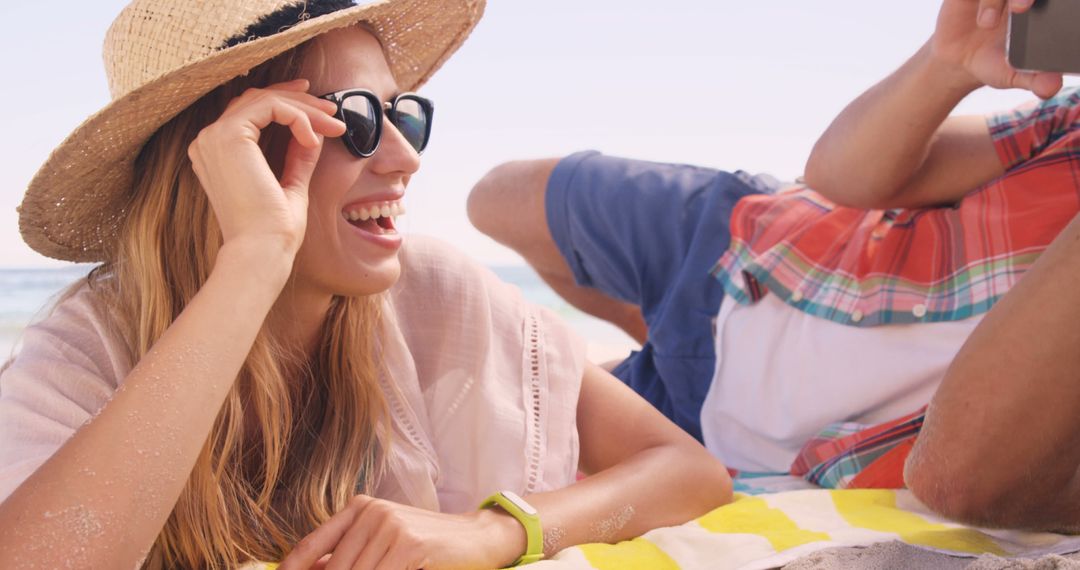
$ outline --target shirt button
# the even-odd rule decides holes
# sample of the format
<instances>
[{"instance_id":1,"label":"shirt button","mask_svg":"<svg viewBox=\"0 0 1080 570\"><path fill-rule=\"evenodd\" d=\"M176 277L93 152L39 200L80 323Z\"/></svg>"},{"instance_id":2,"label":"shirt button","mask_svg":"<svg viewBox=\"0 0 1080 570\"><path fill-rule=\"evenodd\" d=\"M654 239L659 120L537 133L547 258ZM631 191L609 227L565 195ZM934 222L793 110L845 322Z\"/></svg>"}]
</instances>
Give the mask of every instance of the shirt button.
<instances>
[{"instance_id":1,"label":"shirt button","mask_svg":"<svg viewBox=\"0 0 1080 570\"><path fill-rule=\"evenodd\" d=\"M795 303L799 303L804 299L803 295L800 290L795 290L791 295L790 300Z\"/></svg>"},{"instance_id":2,"label":"shirt button","mask_svg":"<svg viewBox=\"0 0 1080 570\"><path fill-rule=\"evenodd\" d=\"M926 315L927 311L927 307L923 304L916 304L912 309L913 315L917 318L922 318Z\"/></svg>"},{"instance_id":3,"label":"shirt button","mask_svg":"<svg viewBox=\"0 0 1080 570\"><path fill-rule=\"evenodd\" d=\"M860 322L863 318L863 314L860 310L856 310L851 314L850 318L852 322L856 323Z\"/></svg>"}]
</instances>

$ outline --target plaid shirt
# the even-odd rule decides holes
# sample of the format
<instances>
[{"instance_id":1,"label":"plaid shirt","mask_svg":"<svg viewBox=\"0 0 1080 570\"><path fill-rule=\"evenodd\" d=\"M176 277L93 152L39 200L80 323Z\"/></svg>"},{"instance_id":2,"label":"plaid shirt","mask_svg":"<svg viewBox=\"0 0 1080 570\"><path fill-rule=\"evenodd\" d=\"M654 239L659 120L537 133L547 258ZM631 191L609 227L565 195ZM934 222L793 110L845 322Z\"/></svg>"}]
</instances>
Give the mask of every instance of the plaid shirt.
<instances>
[{"instance_id":1,"label":"plaid shirt","mask_svg":"<svg viewBox=\"0 0 1080 570\"><path fill-rule=\"evenodd\" d=\"M925 421L926 406L916 412L895 420L872 426L843 422L830 425L804 446L791 467L790 473L822 487L839 489L854 488L904 488L903 471L905 462Z\"/></svg>"},{"instance_id":2,"label":"plaid shirt","mask_svg":"<svg viewBox=\"0 0 1080 570\"><path fill-rule=\"evenodd\" d=\"M988 311L1017 281L1080 209L1080 87L1064 89L1057 97L987 118L993 144L1007 172L1001 177L971 191L955 206L906 210L860 210L835 205L806 187L796 186L775 194L744 197L736 206L731 217L731 246L711 271L730 297L743 304L754 303L769 291L805 313L854 326L961 320Z\"/></svg>"}]
</instances>

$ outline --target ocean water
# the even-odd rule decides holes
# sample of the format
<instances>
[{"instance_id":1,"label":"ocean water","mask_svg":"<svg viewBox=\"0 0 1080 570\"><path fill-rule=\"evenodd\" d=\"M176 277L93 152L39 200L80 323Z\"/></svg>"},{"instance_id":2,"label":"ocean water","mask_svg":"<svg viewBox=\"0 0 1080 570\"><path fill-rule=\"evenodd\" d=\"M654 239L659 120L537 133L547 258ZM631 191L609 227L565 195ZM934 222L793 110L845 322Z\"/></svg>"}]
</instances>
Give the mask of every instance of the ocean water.
<instances>
[{"instance_id":1,"label":"ocean water","mask_svg":"<svg viewBox=\"0 0 1080 570\"><path fill-rule=\"evenodd\" d=\"M44 311L53 299L67 286L84 277L92 269L93 265L73 265L59 269L0 269L0 362L4 361L12 352L26 325L44 315Z\"/></svg>"},{"instance_id":2,"label":"ocean water","mask_svg":"<svg viewBox=\"0 0 1080 570\"><path fill-rule=\"evenodd\" d=\"M87 274L93 265L74 265L59 269L0 269L0 363L16 350L22 331L28 324L40 318L62 290ZM636 344L623 332L610 324L582 313L564 301L540 279L531 268L524 266L493 266L492 270L502 279L519 287L527 301L550 308L588 341L589 356L595 361L612 360L626 355Z\"/></svg>"}]
</instances>

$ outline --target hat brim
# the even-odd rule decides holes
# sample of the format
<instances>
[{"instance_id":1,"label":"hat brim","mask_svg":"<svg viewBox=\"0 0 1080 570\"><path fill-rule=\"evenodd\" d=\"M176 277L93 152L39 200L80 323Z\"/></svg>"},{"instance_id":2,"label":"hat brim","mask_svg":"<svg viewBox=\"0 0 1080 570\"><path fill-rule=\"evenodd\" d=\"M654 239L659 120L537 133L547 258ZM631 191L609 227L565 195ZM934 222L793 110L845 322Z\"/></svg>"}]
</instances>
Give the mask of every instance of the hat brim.
<instances>
[{"instance_id":1,"label":"hat brim","mask_svg":"<svg viewBox=\"0 0 1080 570\"><path fill-rule=\"evenodd\" d=\"M378 32L395 78L402 90L414 90L424 83L461 45L482 16L484 0L385 0L375 3L349 8L303 22L282 32L222 50L159 77L118 98L85 121L55 149L31 181L19 209L19 228L25 242L37 252L52 258L80 262L110 261L126 213L125 206L134 175L134 159L150 137L163 125L212 90L268 60L328 31L364 22Z\"/></svg>"}]
</instances>

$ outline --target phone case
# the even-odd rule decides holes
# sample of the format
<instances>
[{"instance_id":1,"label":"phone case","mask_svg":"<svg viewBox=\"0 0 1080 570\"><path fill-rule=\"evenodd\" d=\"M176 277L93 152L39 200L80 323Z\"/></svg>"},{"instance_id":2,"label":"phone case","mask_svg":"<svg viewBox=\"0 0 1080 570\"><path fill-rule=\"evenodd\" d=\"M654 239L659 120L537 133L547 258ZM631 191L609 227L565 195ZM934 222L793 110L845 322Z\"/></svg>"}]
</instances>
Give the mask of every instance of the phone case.
<instances>
[{"instance_id":1,"label":"phone case","mask_svg":"<svg viewBox=\"0 0 1080 570\"><path fill-rule=\"evenodd\" d=\"M1008 56L1010 64L1017 69L1047 71L1080 74L1080 0L1036 0L1029 12L1010 15L1008 41Z\"/></svg>"}]
</instances>

